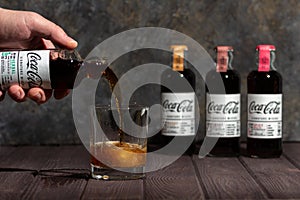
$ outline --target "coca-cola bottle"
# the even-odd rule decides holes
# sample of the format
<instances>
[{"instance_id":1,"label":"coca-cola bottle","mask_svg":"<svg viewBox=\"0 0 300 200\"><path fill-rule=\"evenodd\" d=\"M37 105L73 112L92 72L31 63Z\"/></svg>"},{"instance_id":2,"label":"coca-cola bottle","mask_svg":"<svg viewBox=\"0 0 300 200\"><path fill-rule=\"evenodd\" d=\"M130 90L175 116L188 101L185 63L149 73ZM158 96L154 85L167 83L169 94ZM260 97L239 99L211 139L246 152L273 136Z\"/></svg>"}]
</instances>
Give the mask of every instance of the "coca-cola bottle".
<instances>
[{"instance_id":1,"label":"coca-cola bottle","mask_svg":"<svg viewBox=\"0 0 300 200\"><path fill-rule=\"evenodd\" d=\"M74 50L52 49L50 50L32 50L10 51L0 52L0 63L1 67L0 78L0 88L3 90L7 89L10 85L16 84L20 85L22 88L26 89L34 87L40 87L46 89L73 89L75 79L78 71L82 63L82 60L79 54Z\"/></svg>"},{"instance_id":2,"label":"coca-cola bottle","mask_svg":"<svg viewBox=\"0 0 300 200\"><path fill-rule=\"evenodd\" d=\"M247 137L247 151L250 157L260 157L264 158L271 157L279 157L282 152L282 77L276 70L274 66L275 56L275 46L271 45L258 45L256 48L256 55L257 69L249 73L247 78L248 98L248 114Z\"/></svg>"},{"instance_id":3,"label":"coca-cola bottle","mask_svg":"<svg viewBox=\"0 0 300 200\"><path fill-rule=\"evenodd\" d=\"M193 139L196 133L195 126L195 75L193 71L189 68L185 58L187 50L187 46L183 45L174 45L170 47L174 50L173 51L171 68L165 71L162 75L161 80L162 84L161 91L161 104L163 108L162 114L163 128L161 131L162 141L161 141L163 146L168 144L175 136L180 138L180 145L185 146L189 145L185 153L190 155L194 153L195 144ZM171 89L165 86L171 86L172 91ZM190 145L190 141L193 141L191 145Z\"/></svg>"},{"instance_id":4,"label":"coca-cola bottle","mask_svg":"<svg viewBox=\"0 0 300 200\"><path fill-rule=\"evenodd\" d=\"M217 46L215 49L217 55L216 60L216 68L207 73L206 78L206 135L207 139L219 138L215 145L209 153L212 156L235 156L239 155L240 124L240 110L241 106L240 99L240 77L238 72L232 68L233 52L233 48L230 46ZM218 79L221 79L222 82L218 81L223 85L217 85Z\"/></svg>"}]
</instances>

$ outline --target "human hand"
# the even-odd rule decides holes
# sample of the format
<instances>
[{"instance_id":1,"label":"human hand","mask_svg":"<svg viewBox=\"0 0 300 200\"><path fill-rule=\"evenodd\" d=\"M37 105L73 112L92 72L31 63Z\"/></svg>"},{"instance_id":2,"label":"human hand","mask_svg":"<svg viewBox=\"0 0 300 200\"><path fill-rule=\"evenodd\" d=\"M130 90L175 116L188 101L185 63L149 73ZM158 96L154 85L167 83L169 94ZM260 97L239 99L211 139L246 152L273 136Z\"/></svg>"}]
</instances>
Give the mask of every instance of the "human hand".
<instances>
[{"instance_id":1,"label":"human hand","mask_svg":"<svg viewBox=\"0 0 300 200\"><path fill-rule=\"evenodd\" d=\"M42 49L55 48L55 44L61 48L73 49L77 47L77 42L71 38L64 32L62 28L38 14L33 12L25 11L17 11L0 8L0 49ZM44 90L40 88L32 88L28 90L23 90L19 85L13 85L8 89L8 93L11 98L16 101L19 102L25 101L27 96L39 104L45 103L52 95L52 90ZM60 99L66 96L69 92L69 90L54 90L54 98ZM0 91L0 101L5 97L5 91Z\"/></svg>"}]
</instances>

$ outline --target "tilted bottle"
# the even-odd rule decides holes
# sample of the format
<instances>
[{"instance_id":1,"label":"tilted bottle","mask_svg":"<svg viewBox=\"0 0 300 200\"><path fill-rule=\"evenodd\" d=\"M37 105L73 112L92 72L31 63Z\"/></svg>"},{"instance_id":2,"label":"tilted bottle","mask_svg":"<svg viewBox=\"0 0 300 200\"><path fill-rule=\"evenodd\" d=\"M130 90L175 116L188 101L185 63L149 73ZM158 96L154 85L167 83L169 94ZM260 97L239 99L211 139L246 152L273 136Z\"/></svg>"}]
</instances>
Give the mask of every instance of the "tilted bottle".
<instances>
[{"instance_id":1,"label":"tilted bottle","mask_svg":"<svg viewBox=\"0 0 300 200\"><path fill-rule=\"evenodd\" d=\"M183 45L173 45L171 47L173 51L171 68L163 73L161 79L162 84L161 91L161 104L163 107L162 116L162 120L164 124L161 131L162 141L163 145L167 145L175 136L180 137L181 145L188 145L189 141L193 140L192 145L191 143L185 153L190 155L194 153L195 144L193 139L196 135L195 124L195 75L193 71L189 68L185 59L186 54L187 50L187 46ZM166 87L164 86L172 86L172 90Z\"/></svg>"},{"instance_id":2,"label":"tilted bottle","mask_svg":"<svg viewBox=\"0 0 300 200\"><path fill-rule=\"evenodd\" d=\"M206 81L206 138L219 138L217 142L208 155L215 156L235 156L239 155L240 124L240 111L241 107L240 98L240 76L238 72L232 68L233 52L233 48L230 46L217 46L215 49L217 54L216 59L216 68L207 73L205 81ZM221 85L215 84L219 81ZM221 81L217 80L221 78Z\"/></svg>"},{"instance_id":3,"label":"tilted bottle","mask_svg":"<svg viewBox=\"0 0 300 200\"><path fill-rule=\"evenodd\" d=\"M23 88L26 89L34 87L40 87L46 89L73 89L75 79L78 71L83 61L77 51L73 50L55 49L49 50L22 50L18 51L16 50L10 51L0 52L0 88L3 90L7 89L10 86L15 84L19 85Z\"/></svg>"},{"instance_id":4,"label":"tilted bottle","mask_svg":"<svg viewBox=\"0 0 300 200\"><path fill-rule=\"evenodd\" d=\"M256 48L256 55L257 69L249 73L247 78L248 100L248 113L247 136L247 151L249 156L266 158L271 157L279 157L282 153L282 82L282 78L274 66L275 56L275 46L271 45L258 45Z\"/></svg>"}]
</instances>

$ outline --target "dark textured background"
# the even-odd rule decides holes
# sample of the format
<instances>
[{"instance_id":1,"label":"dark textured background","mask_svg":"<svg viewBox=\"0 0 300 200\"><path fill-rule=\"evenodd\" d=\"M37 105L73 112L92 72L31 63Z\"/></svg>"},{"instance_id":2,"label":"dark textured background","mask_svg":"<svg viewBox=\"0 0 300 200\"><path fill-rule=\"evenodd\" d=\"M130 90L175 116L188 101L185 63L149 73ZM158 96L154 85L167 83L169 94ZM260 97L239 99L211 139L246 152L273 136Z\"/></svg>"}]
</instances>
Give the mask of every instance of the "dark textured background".
<instances>
[{"instance_id":1,"label":"dark textured background","mask_svg":"<svg viewBox=\"0 0 300 200\"><path fill-rule=\"evenodd\" d=\"M54 0L35 0L17 1L1 0L0 6L5 8L36 11L64 28L68 34L78 40L79 44L78 50L84 58L98 43L113 35L132 28L148 26L155 26L173 29L181 32L191 37L197 41L213 56L213 48L220 43L234 46L235 52L234 67L241 73L243 97L243 114L246 108L245 104L246 76L255 66L254 50L256 45L262 43L271 43L277 47L277 57L276 66L283 77L284 91L284 140L300 140L300 126L299 121L300 115L299 90L300 80L298 76L300 69L299 65L300 59L300 2L296 0L292 1L270 0L188 0L184 1L180 0L175 1L167 0L163 1L157 0L141 1L95 0L91 1L69 0L62 1ZM0 105L1 114L0 123L0 144L65 144L80 143L73 123L71 107L71 94L66 98L59 101L52 99L45 104L39 106L30 101L19 104L14 102L7 97ZM123 62L132 58L141 59L140 56L134 54L120 61L116 61L113 65L117 75L133 67ZM148 105L158 100L156 87L148 87L147 93L137 92L137 94L143 94L149 100ZM197 92L203 106L203 86L199 76ZM243 136L245 136L245 114L243 115ZM202 120L199 136L203 133L203 122Z\"/></svg>"}]
</instances>

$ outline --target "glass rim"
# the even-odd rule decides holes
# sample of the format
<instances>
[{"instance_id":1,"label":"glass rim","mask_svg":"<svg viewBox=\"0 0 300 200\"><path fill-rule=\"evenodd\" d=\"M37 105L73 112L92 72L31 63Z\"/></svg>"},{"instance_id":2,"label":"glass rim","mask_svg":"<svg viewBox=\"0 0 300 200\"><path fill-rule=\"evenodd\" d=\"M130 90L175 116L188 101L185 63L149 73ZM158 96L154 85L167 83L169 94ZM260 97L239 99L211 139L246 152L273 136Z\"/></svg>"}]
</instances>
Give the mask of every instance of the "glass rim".
<instances>
[{"instance_id":1,"label":"glass rim","mask_svg":"<svg viewBox=\"0 0 300 200\"><path fill-rule=\"evenodd\" d=\"M110 105L110 104L103 105L101 104L97 104L95 105L91 105L90 108L99 109L114 110L118 109L123 110L128 110L132 108L139 108L149 110L149 106L144 105L140 104L134 104L120 105L120 107Z\"/></svg>"}]
</instances>

